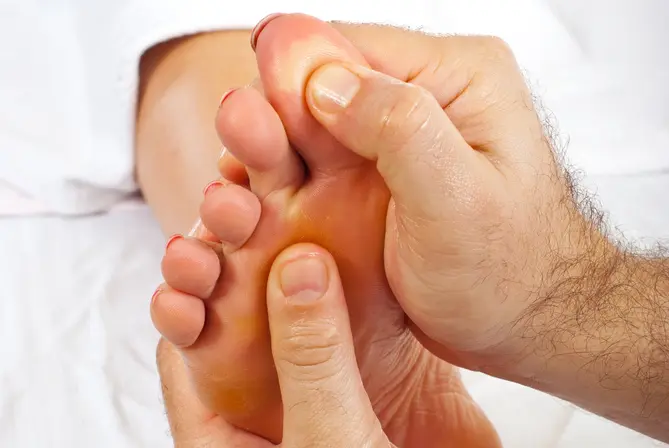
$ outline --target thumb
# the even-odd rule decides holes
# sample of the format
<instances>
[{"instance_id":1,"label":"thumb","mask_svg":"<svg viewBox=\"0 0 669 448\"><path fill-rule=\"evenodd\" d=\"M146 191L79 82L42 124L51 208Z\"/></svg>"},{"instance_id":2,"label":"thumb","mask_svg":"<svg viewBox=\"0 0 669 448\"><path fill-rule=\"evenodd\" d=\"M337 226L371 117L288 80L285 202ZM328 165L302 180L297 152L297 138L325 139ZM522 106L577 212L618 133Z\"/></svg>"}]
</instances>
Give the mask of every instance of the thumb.
<instances>
[{"instance_id":1,"label":"thumb","mask_svg":"<svg viewBox=\"0 0 669 448\"><path fill-rule=\"evenodd\" d=\"M331 446L388 446L388 442L376 417L362 383L355 357L347 310L340 279L333 259L326 251L314 245L300 244L288 249L278 256L271 270L268 285L268 311L272 346L284 407L283 446L293 448Z\"/></svg>"},{"instance_id":2,"label":"thumb","mask_svg":"<svg viewBox=\"0 0 669 448\"><path fill-rule=\"evenodd\" d=\"M312 114L333 136L349 149L364 157L377 162L377 168L390 190L397 204L412 216L426 218L443 208L444 200L466 193L469 198L475 178L481 178L481 158L466 142L433 96L422 87L404 82L361 66L344 63L329 63L316 70L307 83L306 98Z\"/></svg>"}]
</instances>

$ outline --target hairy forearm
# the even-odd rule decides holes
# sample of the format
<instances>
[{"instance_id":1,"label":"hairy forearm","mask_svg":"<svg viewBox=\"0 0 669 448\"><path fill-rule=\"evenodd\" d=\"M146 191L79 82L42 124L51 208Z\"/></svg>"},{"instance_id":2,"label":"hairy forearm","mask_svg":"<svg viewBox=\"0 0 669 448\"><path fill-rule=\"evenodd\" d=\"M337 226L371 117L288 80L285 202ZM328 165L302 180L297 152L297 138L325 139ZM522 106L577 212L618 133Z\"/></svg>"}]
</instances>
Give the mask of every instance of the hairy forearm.
<instances>
[{"instance_id":1,"label":"hairy forearm","mask_svg":"<svg viewBox=\"0 0 669 448\"><path fill-rule=\"evenodd\" d=\"M136 127L136 158L137 176L142 192L166 234L186 232L195 220L201 199L202 188L217 177L216 162L222 148L213 124L220 97L227 89L248 84L256 75L255 59L249 44L249 31L223 31L192 36L158 45L147 52L141 61L140 74L141 84Z\"/></svg>"},{"instance_id":2,"label":"hairy forearm","mask_svg":"<svg viewBox=\"0 0 669 448\"><path fill-rule=\"evenodd\" d=\"M524 316L524 335L528 345L521 361L500 375L558 396L603 416L662 440L669 441L669 330L669 260L659 252L644 254L622 249L607 242L600 242L574 259L563 260L556 265L555 275L559 278Z\"/></svg>"}]
</instances>

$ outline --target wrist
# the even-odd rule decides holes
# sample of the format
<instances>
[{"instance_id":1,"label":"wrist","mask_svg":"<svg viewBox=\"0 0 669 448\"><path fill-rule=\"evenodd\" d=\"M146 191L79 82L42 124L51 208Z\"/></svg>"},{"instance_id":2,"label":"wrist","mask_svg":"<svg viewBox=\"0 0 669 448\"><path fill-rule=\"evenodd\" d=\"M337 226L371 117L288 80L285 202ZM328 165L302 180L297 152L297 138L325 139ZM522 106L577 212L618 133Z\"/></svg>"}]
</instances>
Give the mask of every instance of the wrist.
<instances>
[{"instance_id":1,"label":"wrist","mask_svg":"<svg viewBox=\"0 0 669 448\"><path fill-rule=\"evenodd\" d=\"M514 323L512 335L505 356L500 359L502 368L508 376L527 381L541 382L548 361L558 356L590 349L593 341L586 339L598 330L608 307L613 305L616 284L627 275L628 254L622 251L589 221L580 215L571 219L568 227L552 232L560 239L551 245L537 290L528 299L526 307Z\"/></svg>"},{"instance_id":2,"label":"wrist","mask_svg":"<svg viewBox=\"0 0 669 448\"><path fill-rule=\"evenodd\" d=\"M622 249L599 233L582 251L574 251L575 256L563 262L546 293L525 313L516 343L510 350L487 365L486 373L526 385L565 399L596 413L646 432L647 425L659 427L656 423L669 415L669 406L664 399L669 391L669 358L665 354L669 348L665 327L669 319L669 263L666 258Z\"/></svg>"},{"instance_id":3,"label":"wrist","mask_svg":"<svg viewBox=\"0 0 669 448\"><path fill-rule=\"evenodd\" d=\"M595 313L602 301L609 295L607 289L615 277L622 276L626 254L607 238L600 225L601 221L578 210L574 201L563 201L558 197L556 201L545 201L553 204L550 209L536 214L542 219L533 226L541 229L544 237L537 240L543 244L533 251L527 251L526 266L523 282L518 283L519 287L514 295L518 304L518 312L501 331L507 333L502 342L479 356L481 370L493 375L524 382L539 378L541 370L548 360L563 351L562 345L569 342L579 331L588 331L582 325L588 323L586 313Z\"/></svg>"}]
</instances>

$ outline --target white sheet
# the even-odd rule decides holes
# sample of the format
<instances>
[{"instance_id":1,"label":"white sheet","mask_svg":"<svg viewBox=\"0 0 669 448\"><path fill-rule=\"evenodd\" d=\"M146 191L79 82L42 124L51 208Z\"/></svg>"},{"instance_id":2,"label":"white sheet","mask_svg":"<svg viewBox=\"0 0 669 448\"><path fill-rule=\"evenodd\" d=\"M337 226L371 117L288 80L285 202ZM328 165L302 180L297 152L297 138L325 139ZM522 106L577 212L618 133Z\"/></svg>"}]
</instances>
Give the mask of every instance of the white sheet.
<instances>
[{"instance_id":1,"label":"white sheet","mask_svg":"<svg viewBox=\"0 0 669 448\"><path fill-rule=\"evenodd\" d=\"M149 322L148 305L153 288L160 282L159 262L163 251L163 239L156 224L145 206L137 205L96 217L74 218L46 217L0 218L0 244L3 254L0 258L0 338L2 342L0 372L0 446L16 448L74 448L165 447L170 446L153 359L157 336ZM473 395L480 402L500 431L507 448L587 448L598 446L613 448L644 448L656 445L640 435L580 411L560 401L520 386L467 372L465 378ZM606 207L611 210L613 219L633 237L669 238L669 209L663 207L669 186L668 173L663 175L598 177L589 179L599 190Z\"/></svg>"}]
</instances>

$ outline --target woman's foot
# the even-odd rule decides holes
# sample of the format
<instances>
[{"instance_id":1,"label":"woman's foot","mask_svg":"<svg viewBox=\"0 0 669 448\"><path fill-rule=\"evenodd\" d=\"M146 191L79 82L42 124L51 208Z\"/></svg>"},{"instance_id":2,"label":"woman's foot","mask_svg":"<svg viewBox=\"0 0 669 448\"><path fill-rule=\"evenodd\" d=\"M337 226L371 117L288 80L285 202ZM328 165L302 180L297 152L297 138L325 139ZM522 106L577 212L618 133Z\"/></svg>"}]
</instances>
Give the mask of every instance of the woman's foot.
<instances>
[{"instance_id":1,"label":"woman's foot","mask_svg":"<svg viewBox=\"0 0 669 448\"><path fill-rule=\"evenodd\" d=\"M464 389L455 368L431 355L414 338L385 278L383 260L385 222L390 196L374 165L343 148L313 120L305 105L303 94L307 78L319 65L334 60L363 60L349 43L325 23L306 16L290 15L275 18L264 26L257 41L256 51L265 97L252 87L230 93L221 107L216 126L226 147L247 170L251 192L236 184L215 183L207 190L201 210L202 222L223 244L178 238L171 241L162 266L167 285L152 300L152 315L157 328L167 339L180 348L202 401L213 411L234 424L274 441L281 440L281 400L271 355L266 312L265 291L269 268L279 251L296 242L315 242L330 251L337 261L349 307L357 355L362 377L375 409L393 443L403 446L495 447L500 444L494 429Z\"/></svg>"}]
</instances>

